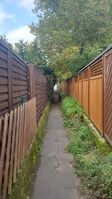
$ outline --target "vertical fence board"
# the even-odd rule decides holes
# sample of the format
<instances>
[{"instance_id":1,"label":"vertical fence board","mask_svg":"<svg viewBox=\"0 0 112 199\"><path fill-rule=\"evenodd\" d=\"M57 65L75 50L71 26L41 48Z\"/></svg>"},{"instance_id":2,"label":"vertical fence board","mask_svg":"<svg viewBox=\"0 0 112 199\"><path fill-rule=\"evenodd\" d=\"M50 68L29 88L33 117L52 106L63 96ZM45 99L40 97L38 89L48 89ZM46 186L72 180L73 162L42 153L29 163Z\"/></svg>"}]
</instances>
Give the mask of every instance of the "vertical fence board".
<instances>
[{"instance_id":1,"label":"vertical fence board","mask_svg":"<svg viewBox=\"0 0 112 199\"><path fill-rule=\"evenodd\" d=\"M0 157L0 185L0 193L1 198L5 199L7 198L7 194L10 194L12 189L12 185L16 180L17 173L21 167L22 162L24 158L27 154L29 150L36 132L36 100L37 99L33 98L13 111L12 110L10 114L6 114L4 120L3 124L1 126L3 125L3 132L2 147Z\"/></svg>"},{"instance_id":2,"label":"vertical fence board","mask_svg":"<svg viewBox=\"0 0 112 199\"><path fill-rule=\"evenodd\" d=\"M6 114L4 120L3 136L2 143L1 151L0 164L0 194L1 196L2 188L2 182L3 176L4 170L3 172L4 167L4 163L6 148L7 135L8 127L8 114Z\"/></svg>"},{"instance_id":3,"label":"vertical fence board","mask_svg":"<svg viewBox=\"0 0 112 199\"><path fill-rule=\"evenodd\" d=\"M10 195L12 188L13 176L14 162L14 156L15 152L14 154L15 146L16 134L16 130L17 116L17 109L15 109L14 112L14 116L13 131L12 136L11 151L11 157L10 164L9 179L8 192Z\"/></svg>"},{"instance_id":4,"label":"vertical fence board","mask_svg":"<svg viewBox=\"0 0 112 199\"><path fill-rule=\"evenodd\" d=\"M18 107L17 112L17 118L16 131L16 135L15 148L14 162L14 171L13 176L14 174L13 179L14 183L16 180L16 174L18 166L18 140L19 134L18 136L19 132L19 127L20 113L20 107Z\"/></svg>"},{"instance_id":5,"label":"vertical fence board","mask_svg":"<svg viewBox=\"0 0 112 199\"><path fill-rule=\"evenodd\" d=\"M12 133L13 125L13 111L11 111L10 118L9 119L9 123L8 136L7 143L6 154L5 167L4 172L4 176L3 191L3 199L5 199L7 195L8 180L9 175L8 177L9 172L8 174L9 168L10 158L11 144Z\"/></svg>"}]
</instances>

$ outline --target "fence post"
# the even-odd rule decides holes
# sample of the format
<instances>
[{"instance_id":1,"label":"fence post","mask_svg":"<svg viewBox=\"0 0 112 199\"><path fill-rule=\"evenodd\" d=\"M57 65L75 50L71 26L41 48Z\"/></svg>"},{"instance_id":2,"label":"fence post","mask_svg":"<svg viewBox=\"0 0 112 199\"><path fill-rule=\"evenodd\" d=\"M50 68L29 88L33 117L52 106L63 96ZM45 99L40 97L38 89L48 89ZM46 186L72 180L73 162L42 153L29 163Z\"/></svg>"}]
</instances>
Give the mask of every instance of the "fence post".
<instances>
[{"instance_id":1,"label":"fence post","mask_svg":"<svg viewBox=\"0 0 112 199\"><path fill-rule=\"evenodd\" d=\"M9 112L13 109L13 101L12 98L13 100L12 94L13 96L13 92L12 88L13 90L12 85L12 53L10 48L8 48L8 100L9 108L8 106Z\"/></svg>"},{"instance_id":2,"label":"fence post","mask_svg":"<svg viewBox=\"0 0 112 199\"><path fill-rule=\"evenodd\" d=\"M77 99L79 102L79 74L77 78L78 78L78 99Z\"/></svg>"},{"instance_id":3,"label":"fence post","mask_svg":"<svg viewBox=\"0 0 112 199\"><path fill-rule=\"evenodd\" d=\"M90 118L90 83L91 79L90 81L91 72L90 70L91 70L89 66L88 71L88 115Z\"/></svg>"},{"instance_id":4,"label":"fence post","mask_svg":"<svg viewBox=\"0 0 112 199\"><path fill-rule=\"evenodd\" d=\"M106 74L105 61L105 53L102 57L102 61L103 71L102 75L103 87L103 136L105 136L106 130Z\"/></svg>"},{"instance_id":5,"label":"fence post","mask_svg":"<svg viewBox=\"0 0 112 199\"><path fill-rule=\"evenodd\" d=\"M31 100L34 96L35 98L35 79L34 74L35 76L34 71L34 65L32 64L27 65L29 66L29 95Z\"/></svg>"},{"instance_id":6,"label":"fence post","mask_svg":"<svg viewBox=\"0 0 112 199\"><path fill-rule=\"evenodd\" d=\"M84 76L84 72L82 72L82 106L84 109L83 102L83 82Z\"/></svg>"}]
</instances>

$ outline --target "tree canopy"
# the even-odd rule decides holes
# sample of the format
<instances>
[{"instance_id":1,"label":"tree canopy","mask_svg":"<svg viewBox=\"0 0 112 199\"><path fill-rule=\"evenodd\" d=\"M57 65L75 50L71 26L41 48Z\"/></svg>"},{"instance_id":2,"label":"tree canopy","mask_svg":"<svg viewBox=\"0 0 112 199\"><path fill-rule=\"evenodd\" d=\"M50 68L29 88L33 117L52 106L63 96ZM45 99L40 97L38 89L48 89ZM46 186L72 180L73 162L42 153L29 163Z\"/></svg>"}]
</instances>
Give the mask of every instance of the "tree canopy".
<instances>
[{"instance_id":1,"label":"tree canopy","mask_svg":"<svg viewBox=\"0 0 112 199\"><path fill-rule=\"evenodd\" d=\"M24 59L28 62L33 61L31 62L41 67L49 67L54 69L58 77L62 79L66 78L70 76L76 72L90 61L99 53L111 43L112 43L112 12L111 14L112 6L112 1L110 0L63 0L34 0L35 7L34 12L38 19L36 24L30 25L31 31L35 36L35 40L30 44L18 42L20 43L15 45L20 55L21 51Z\"/></svg>"}]
</instances>

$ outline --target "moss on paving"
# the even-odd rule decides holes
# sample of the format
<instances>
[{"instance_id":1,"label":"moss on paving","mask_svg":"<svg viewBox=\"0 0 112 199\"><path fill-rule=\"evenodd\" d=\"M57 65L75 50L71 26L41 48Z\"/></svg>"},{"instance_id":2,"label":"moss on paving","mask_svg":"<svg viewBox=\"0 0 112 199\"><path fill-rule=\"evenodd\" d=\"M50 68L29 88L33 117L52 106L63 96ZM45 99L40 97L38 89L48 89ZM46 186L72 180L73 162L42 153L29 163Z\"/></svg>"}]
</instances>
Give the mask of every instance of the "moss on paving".
<instances>
[{"instance_id":1,"label":"moss on paving","mask_svg":"<svg viewBox=\"0 0 112 199\"><path fill-rule=\"evenodd\" d=\"M70 97L67 97L63 99L62 104L62 109L64 120L65 127L67 128L68 135L70 142L68 149L73 155L74 156L74 160L73 164L78 175L80 176L83 187L84 190L89 194L91 199L112 199L112 149L104 139L98 133L93 127L90 122L87 118L85 120L83 110L78 103L74 99Z\"/></svg>"},{"instance_id":2,"label":"moss on paving","mask_svg":"<svg viewBox=\"0 0 112 199\"><path fill-rule=\"evenodd\" d=\"M8 198L11 199L26 199L28 195L30 184L31 186L33 172L39 161L40 150L42 141L42 139L45 133L45 129L47 122L48 115L50 108L50 104L48 104L44 111L44 112L39 122L37 132L34 139L33 140L32 144L28 153L22 165L21 170L20 169L17 175L17 180L13 186L13 188L12 192L9 196Z\"/></svg>"}]
</instances>

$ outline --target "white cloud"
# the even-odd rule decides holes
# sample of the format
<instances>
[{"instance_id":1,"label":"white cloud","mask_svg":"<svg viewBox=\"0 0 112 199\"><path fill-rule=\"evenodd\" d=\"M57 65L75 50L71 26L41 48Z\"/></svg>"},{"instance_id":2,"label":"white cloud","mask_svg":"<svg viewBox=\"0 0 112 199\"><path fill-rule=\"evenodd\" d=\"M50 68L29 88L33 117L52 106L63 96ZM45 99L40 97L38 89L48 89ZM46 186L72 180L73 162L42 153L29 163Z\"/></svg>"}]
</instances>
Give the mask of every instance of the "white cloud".
<instances>
[{"instance_id":1,"label":"white cloud","mask_svg":"<svg viewBox=\"0 0 112 199\"><path fill-rule=\"evenodd\" d=\"M21 27L16 29L9 32L6 36L9 42L13 44L14 44L20 40L22 39L24 42L28 41L29 43L34 40L35 36L34 35L30 33L30 28L27 26L23 26Z\"/></svg>"},{"instance_id":2,"label":"white cloud","mask_svg":"<svg viewBox=\"0 0 112 199\"><path fill-rule=\"evenodd\" d=\"M4 20L9 19L15 18L14 17L14 15L6 13L0 5L0 22L1 24Z\"/></svg>"},{"instance_id":3,"label":"white cloud","mask_svg":"<svg viewBox=\"0 0 112 199\"><path fill-rule=\"evenodd\" d=\"M25 8L32 9L34 4L33 5L33 0L20 0L19 3L19 5Z\"/></svg>"}]
</instances>

